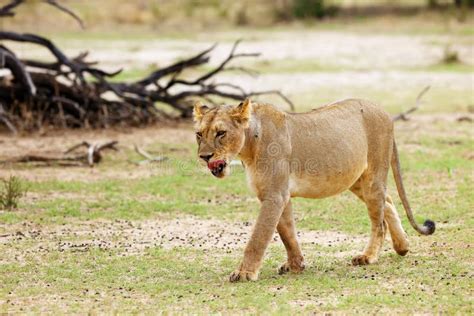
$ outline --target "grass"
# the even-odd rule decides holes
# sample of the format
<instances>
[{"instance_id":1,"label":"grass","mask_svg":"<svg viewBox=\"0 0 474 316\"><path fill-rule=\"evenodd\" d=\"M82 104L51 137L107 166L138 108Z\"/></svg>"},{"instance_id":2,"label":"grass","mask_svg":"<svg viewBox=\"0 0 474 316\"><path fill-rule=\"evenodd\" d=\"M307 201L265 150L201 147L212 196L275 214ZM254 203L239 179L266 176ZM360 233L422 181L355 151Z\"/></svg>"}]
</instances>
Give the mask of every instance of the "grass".
<instances>
[{"instance_id":1,"label":"grass","mask_svg":"<svg viewBox=\"0 0 474 316\"><path fill-rule=\"evenodd\" d=\"M455 62L451 63L442 63L434 64L430 66L423 68L419 67L417 68L413 68L412 67L413 71L423 71L442 72L446 72L467 73L473 73L474 71L474 67L473 65L469 65L458 62Z\"/></svg>"},{"instance_id":2,"label":"grass","mask_svg":"<svg viewBox=\"0 0 474 316\"><path fill-rule=\"evenodd\" d=\"M421 107L413 116L422 115L422 119L396 123L396 137L400 153L405 185L418 223L429 217L437 222L437 231L433 236L420 237L409 226L390 174L388 191L393 197L410 241L410 252L403 258L395 255L387 238L379 263L365 267L353 267L349 265L352 256L359 253L368 239L370 227L366 207L350 193L322 200L295 199L293 204L298 230L345 235L346 240L328 244L319 240L302 244L307 267L303 274L279 276L275 270L286 259L282 244L274 243L268 249L258 283L228 284L227 277L239 263L243 249L205 248L189 245L172 248L153 244L133 252L127 251L146 236L164 233L153 229L153 225L188 218L225 226L224 233L232 240L240 238L231 231L236 223L254 222L258 213L258 201L248 189L243 168L235 167L230 178L217 180L196 163L194 142L188 140L171 142L153 134L148 137L147 150L170 158L163 163L139 167L129 161L141 160L130 148L108 155L96 169L72 168L65 171L60 167L37 168L32 165L18 166L11 170L0 169L1 174L16 173L28 187L28 195L20 201L15 212L0 211L0 314L47 313L111 313L236 314L360 313L367 314L417 314L424 313L470 314L474 313L472 263L474 259L472 237L474 198L472 191L474 172L472 123L455 121L456 116L465 114L474 102L471 90L453 86L434 85L424 97ZM425 86L410 81L391 86L325 86L290 95L301 112L335 100L355 96L376 101L393 114L411 108L418 92ZM265 74L358 72L368 70L310 60L259 61L249 65ZM412 19L396 28L385 20L359 21L351 25L351 32L386 32L389 24L392 33L451 34L437 18L415 29ZM156 35L146 32L136 37L87 32L75 43L76 33L56 34L67 48L97 41L97 45L115 45L114 40L130 40L133 51ZM472 73L472 66L456 63L393 70L415 75L419 72L466 74ZM306 32L310 28L326 30L349 30L341 21L328 21L319 25L293 25L291 31ZM271 30L251 29L251 40L279 38L289 27L284 25ZM241 35L240 31L233 33L200 34L198 38L205 40L231 41ZM125 70L116 80L135 80L150 72L146 67ZM465 24L453 31L458 40L466 41L466 34L472 34ZM128 224L141 233L127 241ZM199 232L200 228L191 226L188 233ZM190 37L176 34L168 39ZM444 40L431 44L444 46ZM67 242L78 247L63 247ZM439 119L429 118L434 112Z\"/></svg>"},{"instance_id":3,"label":"grass","mask_svg":"<svg viewBox=\"0 0 474 316\"><path fill-rule=\"evenodd\" d=\"M14 176L11 176L7 179L1 179L2 186L0 189L0 209L5 209L3 210L11 211L17 208L19 203L20 199L26 195L26 188L18 177Z\"/></svg>"},{"instance_id":4,"label":"grass","mask_svg":"<svg viewBox=\"0 0 474 316\"><path fill-rule=\"evenodd\" d=\"M387 241L379 263L366 267L349 266L351 256L361 250L370 229L365 206L349 193L323 200L296 199L294 205L299 230L340 231L352 238L363 236L364 241L337 245L303 244L308 269L301 275L278 276L275 269L286 258L282 245L272 245L266 254L259 282L233 285L226 281L228 275L238 264L242 250L225 251L182 247L171 249L152 247L136 254L124 255L121 249L91 247L81 251L44 246L44 250L36 248L42 243L30 238L10 239L0 245L0 252L7 254L1 261L2 287L0 291L0 312L99 313L114 311L130 312L211 313L266 313L285 314L298 312L389 313L469 313L473 312L472 297L472 233L470 229L474 223L471 214L474 203L472 191L474 162L466 157L474 145L470 123L439 122L421 127L411 123L397 123L398 138L406 185L418 222L428 217L438 222L438 229L434 236L417 237L402 214L403 224L408 232L412 250L406 258L397 257ZM196 146L190 142L177 146L188 153L166 152L171 157L169 163L149 168L155 176L131 180L67 181L60 180L28 181L31 194L38 198L21 202L18 211L0 213L0 234L19 230L26 234L32 233L21 228L23 222L46 229L68 225L72 227L86 223L125 220L141 223L147 220L165 218L179 218L191 215L206 219L234 222L255 220L258 206L256 200L246 187L245 174L237 168L231 178L221 181L215 179L195 165L192 154ZM98 169L105 174L119 168L132 168L127 160L136 158L132 152L126 152L127 159L109 158ZM72 233L55 241L83 243L80 237ZM156 142L149 148L164 152L169 145ZM399 212L403 212L391 180L389 190L395 198Z\"/></svg>"},{"instance_id":5,"label":"grass","mask_svg":"<svg viewBox=\"0 0 474 316\"><path fill-rule=\"evenodd\" d=\"M159 310L175 313L269 313L314 312L337 311L341 312L394 311L406 313L425 312L467 313L472 312L472 300L467 294L472 284L468 266L458 259L469 260L468 256L461 250L455 251L456 259L443 255L444 247L427 247L426 243L416 243L413 247L425 247L419 253L403 259L393 254L385 255L383 264L377 264L369 267L355 268L342 263L343 259L336 259L330 256L316 256L309 251L307 258L312 264L302 275L278 276L275 269L284 259L283 250L274 248L270 249L261 274L261 281L253 283L231 284L225 281L225 276L230 268L238 264L234 256L183 249L168 251L160 249L151 249L139 256L119 257L113 253L95 250L84 253L61 253L54 251L39 256L27 257L27 263L19 267L15 264L1 266L5 278L0 294L8 299L0 308L2 312L12 311L51 312L78 312L101 313L113 311L136 311L153 313ZM44 304L28 304L38 299ZM18 283L18 277L30 281ZM440 253L433 256L430 252ZM215 259L209 260L210 255Z\"/></svg>"}]
</instances>

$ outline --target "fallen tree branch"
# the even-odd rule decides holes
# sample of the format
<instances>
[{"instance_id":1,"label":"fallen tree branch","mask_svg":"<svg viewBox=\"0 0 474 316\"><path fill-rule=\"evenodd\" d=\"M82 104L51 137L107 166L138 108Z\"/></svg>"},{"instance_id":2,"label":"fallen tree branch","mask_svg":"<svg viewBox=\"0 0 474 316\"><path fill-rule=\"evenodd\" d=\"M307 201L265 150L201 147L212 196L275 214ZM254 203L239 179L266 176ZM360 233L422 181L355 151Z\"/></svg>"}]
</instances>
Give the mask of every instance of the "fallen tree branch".
<instances>
[{"instance_id":1,"label":"fallen tree branch","mask_svg":"<svg viewBox=\"0 0 474 316\"><path fill-rule=\"evenodd\" d=\"M133 82L110 81L123 70L108 72L98 68L97 63L86 60L87 52L71 58L64 54L60 48L47 38L34 34L0 31L0 40L33 44L45 48L51 53L55 60L51 62L19 58L5 46L0 45L0 68L8 69L10 72L0 72L0 101L4 106L0 120L10 131L39 129L46 125L70 128L91 127L107 127L118 124L122 125L141 126L158 121L191 117L195 99L202 99L212 104L225 99L241 101L248 97L269 94L276 94L294 110L294 106L288 98L279 91L246 91L240 86L214 80L221 72L236 71L253 76L257 74L254 70L231 64L238 58L258 57L259 53L238 52L238 48L241 40L236 41L227 56L216 66L192 79L182 77L186 70L207 64L216 45L211 46L195 55L162 68L153 71L144 78ZM0 17L15 15L14 10L27 0L14 0L0 8ZM39 0L70 15L83 26L82 20L73 12L55 0ZM168 105L172 111L162 109L162 104Z\"/></svg>"},{"instance_id":2,"label":"fallen tree branch","mask_svg":"<svg viewBox=\"0 0 474 316\"><path fill-rule=\"evenodd\" d=\"M2 161L2 163L26 163L35 162L44 163L48 165L55 163L65 166L72 165L76 166L87 165L91 167L101 162L102 158L103 158L102 151L106 149L117 151L116 145L119 142L115 141L111 141L100 145L98 144L91 144L88 142L85 141L73 146L64 152L63 156L49 156L32 154L28 154ZM81 147L86 147L86 153L71 155L70 154Z\"/></svg>"},{"instance_id":3,"label":"fallen tree branch","mask_svg":"<svg viewBox=\"0 0 474 316\"><path fill-rule=\"evenodd\" d=\"M406 111L403 112L392 117L392 120L395 121L401 120L405 121L409 120L408 115L418 110L421 103L421 99L426 92L430 89L430 86L426 86L418 95L415 102L415 106L414 106Z\"/></svg>"},{"instance_id":4,"label":"fallen tree branch","mask_svg":"<svg viewBox=\"0 0 474 316\"><path fill-rule=\"evenodd\" d=\"M138 164L146 164L156 162L161 162L167 160L168 158L164 156L153 156L143 149L134 144L134 148L136 152L140 155L146 159L144 160L142 160L137 163Z\"/></svg>"},{"instance_id":5,"label":"fallen tree branch","mask_svg":"<svg viewBox=\"0 0 474 316\"><path fill-rule=\"evenodd\" d=\"M182 72L185 68L189 68L198 66L207 63L209 60L208 52L209 53L216 47L216 43L214 45L207 49L188 59L177 62L176 63L155 71L154 71L145 78L136 82L135 84L140 85L146 86L158 82L162 78L167 75L173 74L174 73L178 73Z\"/></svg>"},{"instance_id":6,"label":"fallen tree branch","mask_svg":"<svg viewBox=\"0 0 474 316\"><path fill-rule=\"evenodd\" d=\"M91 144L85 141L73 146L67 150L64 154L66 155L76 150L81 147L87 147L87 155L76 156L81 158L80 160L86 159L87 162L90 167L94 166L94 164L98 163L102 160L102 156L101 151L106 149L110 149L115 151L119 151L116 147L117 141L111 141L101 145L97 144Z\"/></svg>"},{"instance_id":7,"label":"fallen tree branch","mask_svg":"<svg viewBox=\"0 0 474 316\"><path fill-rule=\"evenodd\" d=\"M186 118L191 116L193 99L200 98L208 101L215 97L241 101L247 97L268 94L276 94L294 110L294 106L290 100L279 91L246 91L237 85L223 82L215 82L215 76L224 71L244 71L249 74L249 69L229 65L235 58L259 56L257 53L237 53L239 41L234 44L228 56L214 68L192 80L181 79L183 70L202 65L208 62L215 45L189 58L152 72L143 79L132 83L122 82L112 82L108 79L115 76L122 70L110 73L97 68L93 62L86 61L87 52L70 59L51 41L37 35L0 31L0 40L31 43L47 48L55 58L56 62L48 63L31 60L20 60L5 47L0 47L0 53L9 63L4 63L11 71L12 80L0 80L0 100L6 107L5 111L18 122L23 123L17 129L35 129L45 124L63 127L107 127L118 124L141 125L172 118ZM159 103L167 104L176 111L174 116L157 107ZM25 116L37 119L25 121ZM31 97L26 98L25 93Z\"/></svg>"},{"instance_id":8,"label":"fallen tree branch","mask_svg":"<svg viewBox=\"0 0 474 316\"><path fill-rule=\"evenodd\" d=\"M27 93L31 96L36 95L36 88L32 80L30 74L26 70L22 62L21 62L14 56L15 55L2 45L0 45L0 68L6 68L10 70L14 78L20 82L24 86Z\"/></svg>"}]
</instances>

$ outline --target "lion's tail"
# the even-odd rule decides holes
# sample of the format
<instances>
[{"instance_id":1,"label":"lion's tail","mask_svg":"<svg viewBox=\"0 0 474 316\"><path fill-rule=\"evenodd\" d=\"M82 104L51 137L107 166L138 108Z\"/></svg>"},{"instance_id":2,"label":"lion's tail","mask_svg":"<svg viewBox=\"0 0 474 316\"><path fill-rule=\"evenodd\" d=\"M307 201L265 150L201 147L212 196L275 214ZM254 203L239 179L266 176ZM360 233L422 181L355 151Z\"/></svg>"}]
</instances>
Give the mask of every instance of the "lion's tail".
<instances>
[{"instance_id":1,"label":"lion's tail","mask_svg":"<svg viewBox=\"0 0 474 316\"><path fill-rule=\"evenodd\" d=\"M391 165L397 189L408 218L411 225L416 231L423 235L430 235L434 233L436 227L434 222L428 219L424 222L423 226L418 225L415 221L412 211L407 198L402 179L401 172L399 157L395 141L394 139L393 144L393 149L391 161Z\"/></svg>"}]
</instances>

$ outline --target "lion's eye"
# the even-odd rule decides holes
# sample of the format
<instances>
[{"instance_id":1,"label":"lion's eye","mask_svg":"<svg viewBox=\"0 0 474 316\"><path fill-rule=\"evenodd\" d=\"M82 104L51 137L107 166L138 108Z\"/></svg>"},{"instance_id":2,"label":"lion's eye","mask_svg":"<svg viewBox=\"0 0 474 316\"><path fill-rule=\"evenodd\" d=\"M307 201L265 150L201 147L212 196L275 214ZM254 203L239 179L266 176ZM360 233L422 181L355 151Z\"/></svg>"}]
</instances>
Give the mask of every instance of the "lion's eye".
<instances>
[{"instance_id":1,"label":"lion's eye","mask_svg":"<svg viewBox=\"0 0 474 316\"><path fill-rule=\"evenodd\" d=\"M202 137L202 133L200 132L196 132L196 136L197 138L201 138Z\"/></svg>"},{"instance_id":2,"label":"lion's eye","mask_svg":"<svg viewBox=\"0 0 474 316\"><path fill-rule=\"evenodd\" d=\"M216 137L222 137L226 135L226 131L219 131L216 133Z\"/></svg>"}]
</instances>

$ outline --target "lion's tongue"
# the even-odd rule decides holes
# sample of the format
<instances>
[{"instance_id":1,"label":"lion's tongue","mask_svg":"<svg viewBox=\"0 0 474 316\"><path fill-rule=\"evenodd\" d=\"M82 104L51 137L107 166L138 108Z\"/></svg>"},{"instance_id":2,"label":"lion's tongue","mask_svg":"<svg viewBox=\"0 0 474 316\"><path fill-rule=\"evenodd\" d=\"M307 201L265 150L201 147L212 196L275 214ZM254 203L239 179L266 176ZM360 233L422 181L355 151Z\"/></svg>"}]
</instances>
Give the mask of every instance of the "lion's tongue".
<instances>
[{"instance_id":1,"label":"lion's tongue","mask_svg":"<svg viewBox=\"0 0 474 316\"><path fill-rule=\"evenodd\" d=\"M225 164L224 160L216 160L208 163L208 168L211 170L215 169L220 165Z\"/></svg>"}]
</instances>

